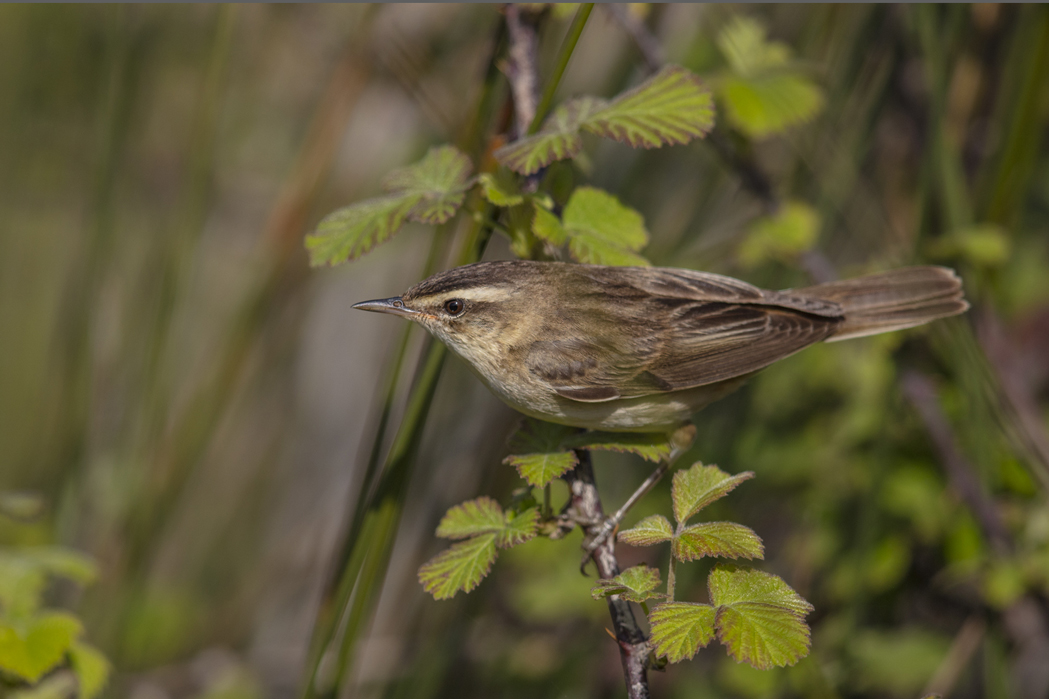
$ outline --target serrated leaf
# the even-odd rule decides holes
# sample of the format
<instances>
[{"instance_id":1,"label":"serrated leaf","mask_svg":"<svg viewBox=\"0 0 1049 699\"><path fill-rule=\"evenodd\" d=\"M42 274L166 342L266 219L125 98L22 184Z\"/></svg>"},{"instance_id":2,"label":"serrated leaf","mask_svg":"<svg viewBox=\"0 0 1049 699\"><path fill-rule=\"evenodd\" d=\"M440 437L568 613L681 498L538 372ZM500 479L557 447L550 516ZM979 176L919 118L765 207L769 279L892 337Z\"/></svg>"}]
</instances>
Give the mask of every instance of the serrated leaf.
<instances>
[{"instance_id":1,"label":"serrated leaf","mask_svg":"<svg viewBox=\"0 0 1049 699\"><path fill-rule=\"evenodd\" d=\"M808 653L811 632L803 617L812 611L813 607L777 576L750 569L739 569L729 566L717 566L708 578L710 597L717 610L716 622L718 637L737 661L746 662L759 669L792 665Z\"/></svg>"},{"instance_id":2,"label":"serrated leaf","mask_svg":"<svg viewBox=\"0 0 1049 699\"><path fill-rule=\"evenodd\" d=\"M412 220L429 224L443 224L454 215L465 199L465 192L469 188L472 164L469 158L455 147L446 145L430 149L424 158L410 166L393 171L383 179L383 187L392 194L419 198L407 217Z\"/></svg>"},{"instance_id":3,"label":"serrated leaf","mask_svg":"<svg viewBox=\"0 0 1049 699\"><path fill-rule=\"evenodd\" d=\"M673 556L679 560L690 561L703 557L739 558L758 559L763 558L763 545L761 540L750 528L731 522L711 522L688 526L673 539Z\"/></svg>"},{"instance_id":4,"label":"serrated leaf","mask_svg":"<svg viewBox=\"0 0 1049 699\"><path fill-rule=\"evenodd\" d=\"M671 602L657 606L650 615L651 633L650 641L657 656L666 657L669 662L674 663L691 658L703 647L709 644L715 633L715 609L709 605L684 602Z\"/></svg>"},{"instance_id":5,"label":"serrated leaf","mask_svg":"<svg viewBox=\"0 0 1049 699\"><path fill-rule=\"evenodd\" d=\"M510 448L512 454L504 459L504 463L513 465L529 484L536 487L543 487L548 483L574 467L578 462L576 455L562 446L563 441L575 432L574 428L532 419L528 419L523 426L512 438Z\"/></svg>"},{"instance_id":6,"label":"serrated leaf","mask_svg":"<svg viewBox=\"0 0 1049 699\"><path fill-rule=\"evenodd\" d=\"M649 461L657 462L668 459L673 450L673 445L670 440L670 436L662 433L621 433L594 431L588 431L574 436L565 441L574 448L584 448L594 450L603 450L635 454Z\"/></svg>"},{"instance_id":7,"label":"serrated leaf","mask_svg":"<svg viewBox=\"0 0 1049 699\"><path fill-rule=\"evenodd\" d=\"M611 194L592 187L579 187L573 193L563 212L562 223L569 238L569 251L577 261L590 264L647 266L649 262L636 253L649 242L643 219L637 211L623 205Z\"/></svg>"},{"instance_id":8,"label":"serrated leaf","mask_svg":"<svg viewBox=\"0 0 1049 699\"><path fill-rule=\"evenodd\" d=\"M536 206L532 226L532 231L536 237L558 247L562 246L569 240L566 232L560 221L555 214L541 207Z\"/></svg>"},{"instance_id":9,"label":"serrated leaf","mask_svg":"<svg viewBox=\"0 0 1049 699\"><path fill-rule=\"evenodd\" d=\"M668 65L643 83L619 95L611 102L582 121L582 128L595 134L637 147L653 148L668 144L684 144L709 132L714 123L713 97L697 76L680 66Z\"/></svg>"},{"instance_id":10,"label":"serrated leaf","mask_svg":"<svg viewBox=\"0 0 1049 699\"><path fill-rule=\"evenodd\" d=\"M500 533L496 545L500 548L509 548L526 542L535 537L538 529L539 511L535 506L516 514L507 513L504 525Z\"/></svg>"},{"instance_id":11,"label":"serrated leaf","mask_svg":"<svg viewBox=\"0 0 1049 699\"><path fill-rule=\"evenodd\" d=\"M505 527L506 520L501 507L493 498L483 496L474 500L464 502L448 510L442 519L436 531L438 537L453 539L460 539L480 534L501 532Z\"/></svg>"},{"instance_id":12,"label":"serrated leaf","mask_svg":"<svg viewBox=\"0 0 1049 699\"><path fill-rule=\"evenodd\" d=\"M718 88L728 121L741 131L752 138L758 139L782 132L792 127L808 122L822 110L825 101L822 90L805 76L794 73L780 73L750 78L726 78Z\"/></svg>"},{"instance_id":13,"label":"serrated leaf","mask_svg":"<svg viewBox=\"0 0 1049 699\"><path fill-rule=\"evenodd\" d=\"M661 583L659 570L650 568L645 563L628 569L611 579L600 579L591 590L592 598L597 599L617 595L626 600L636 602L642 602L648 599L665 597L665 595L653 592Z\"/></svg>"},{"instance_id":14,"label":"serrated leaf","mask_svg":"<svg viewBox=\"0 0 1049 699\"><path fill-rule=\"evenodd\" d=\"M407 196L396 195L369 199L338 210L324 218L319 224L316 232L306 237L305 244L310 256L311 266L335 265L354 260L368 252L377 245L386 241L399 229L410 212L420 200L419 195Z\"/></svg>"},{"instance_id":15,"label":"serrated leaf","mask_svg":"<svg viewBox=\"0 0 1049 699\"><path fill-rule=\"evenodd\" d=\"M679 471L674 474L672 489L673 510L677 521L681 525L706 506L729 493L741 483L754 477L753 472L745 472L732 476L722 471L716 466L706 466L698 462L687 470Z\"/></svg>"},{"instance_id":16,"label":"serrated leaf","mask_svg":"<svg viewBox=\"0 0 1049 699\"><path fill-rule=\"evenodd\" d=\"M766 41L766 29L758 21L744 15L736 15L720 30L716 39L716 43L733 71L741 76L750 76L786 64L790 56L789 48L783 43Z\"/></svg>"},{"instance_id":17,"label":"serrated leaf","mask_svg":"<svg viewBox=\"0 0 1049 699\"><path fill-rule=\"evenodd\" d=\"M749 266L754 266L770 258L777 258L789 261L800 253L811 248L816 242L820 224L819 215L812 207L802 202L791 201L784 204L776 214L759 218L750 226L746 240L740 247L739 253L740 261Z\"/></svg>"},{"instance_id":18,"label":"serrated leaf","mask_svg":"<svg viewBox=\"0 0 1049 699\"><path fill-rule=\"evenodd\" d=\"M101 691L107 682L110 670L110 665L107 659L99 650L85 643L74 643L69 650L71 665L79 684L79 699L94 699Z\"/></svg>"},{"instance_id":19,"label":"serrated leaf","mask_svg":"<svg viewBox=\"0 0 1049 699\"><path fill-rule=\"evenodd\" d=\"M501 169L500 173L481 173L477 179L485 199L495 206L508 207L523 203L524 197L511 179L500 175L506 171Z\"/></svg>"},{"instance_id":20,"label":"serrated leaf","mask_svg":"<svg viewBox=\"0 0 1049 699\"><path fill-rule=\"evenodd\" d=\"M38 681L42 675L62 662L73 641L82 633L82 625L74 616L61 612L45 612L23 624L17 625L0 624L0 668L32 683Z\"/></svg>"},{"instance_id":21,"label":"serrated leaf","mask_svg":"<svg viewBox=\"0 0 1049 699\"><path fill-rule=\"evenodd\" d=\"M664 516L656 514L646 517L639 521L634 527L619 532L617 536L619 541L635 546L648 546L672 540L674 536L674 532L670 523Z\"/></svg>"},{"instance_id":22,"label":"serrated leaf","mask_svg":"<svg viewBox=\"0 0 1049 699\"><path fill-rule=\"evenodd\" d=\"M496 540L498 534L491 533L477 536L455 544L429 561L419 569L418 577L425 590L433 595L435 599L449 599L460 591L471 592L488 573L497 556Z\"/></svg>"},{"instance_id":23,"label":"serrated leaf","mask_svg":"<svg viewBox=\"0 0 1049 699\"><path fill-rule=\"evenodd\" d=\"M558 160L574 157L582 149L582 141L579 131L580 125L591 113L604 106L605 101L590 97L582 97L568 102L554 110L539 132L534 135L520 139L495 151L494 156L499 163L520 174L531 175Z\"/></svg>"}]
</instances>

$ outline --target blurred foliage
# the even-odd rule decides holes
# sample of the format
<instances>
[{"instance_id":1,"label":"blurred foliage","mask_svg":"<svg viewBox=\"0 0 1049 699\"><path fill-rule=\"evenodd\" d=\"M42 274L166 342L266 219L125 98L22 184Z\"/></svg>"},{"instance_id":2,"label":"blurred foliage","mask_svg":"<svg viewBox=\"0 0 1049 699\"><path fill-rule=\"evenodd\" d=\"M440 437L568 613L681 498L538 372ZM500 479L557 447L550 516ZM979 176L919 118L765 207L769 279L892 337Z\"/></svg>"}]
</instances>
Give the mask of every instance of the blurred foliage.
<instances>
[{"instance_id":1,"label":"blurred foliage","mask_svg":"<svg viewBox=\"0 0 1049 699\"><path fill-rule=\"evenodd\" d=\"M379 481L366 476L373 441L380 467L407 406L408 383L430 370L421 337L348 310L350 302L395 294L436 269L454 265L476 223L462 214L432 232L415 223L360 262L311 275L301 239L346 202L382 196L381 178L451 141L491 178L485 197L518 212L501 220L520 254L542 249L531 228L533 211L559 216L580 186L604 190L642 219L651 263L723 272L772 289L925 261L958 268L975 309L966 316L912 331L811 348L762 372L743 389L699 414L690 459L758 475L745 489L710 506L710 518L745 522L765 541L765 564L813 604L811 655L791 668L758 672L708 650L652 680L656 697L913 697L934 689L958 697L1042 697L1049 622L1049 440L1049 152L1049 12L1044 6L638 5L629 10L666 56L701 77L713 94L716 126L704 142L639 151L581 127L579 156L548 167L533 203L504 183L492 157L505 133L508 88L497 67L485 74L504 19L495 6L1 6L0 17L0 490L3 494L0 542L7 557L35 550L81 551L95 561L99 578L85 589L47 571L34 607L76 622L114 666L101 697L288 697L298 692L319 597L358 491ZM622 696L622 677L605 610L578 572L578 540L529 542L504 552L490 577L469 595L434 603L413 572L443 547L432 534L447 507L487 492L505 502L519 482L504 458L513 418L454 362L446 363L417 445L418 467L394 490L405 514L385 530L390 556L360 565L387 572L373 581L374 603L344 623L360 631L346 663L349 696ZM620 21L597 6L580 39L554 102L628 92L653 74ZM956 453L1001 522L1006 540L991 532L900 383L905 370L930 377ZM635 455L596 453L596 476L607 504L623 501L649 469ZM75 654L31 689L3 663L5 690L27 697L77 694ZM574 14L561 9L538 16L540 78L547 80ZM701 562L676 571L679 598L703 600L709 568ZM625 526L672 508L666 481L635 508ZM660 563L644 549L619 548L623 566ZM488 258L513 254L502 235L489 245ZM388 406L385 385L405 374Z\"/></svg>"}]
</instances>

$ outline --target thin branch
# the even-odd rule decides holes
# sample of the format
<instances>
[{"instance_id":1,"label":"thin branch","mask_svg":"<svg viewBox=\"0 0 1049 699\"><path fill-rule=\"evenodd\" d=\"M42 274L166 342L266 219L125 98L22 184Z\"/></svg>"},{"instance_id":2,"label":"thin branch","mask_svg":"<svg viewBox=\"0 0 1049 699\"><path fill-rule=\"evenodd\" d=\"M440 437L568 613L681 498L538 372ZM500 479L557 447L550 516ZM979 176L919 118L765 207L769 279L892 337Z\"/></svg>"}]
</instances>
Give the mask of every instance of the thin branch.
<instances>
[{"instance_id":1,"label":"thin branch","mask_svg":"<svg viewBox=\"0 0 1049 699\"><path fill-rule=\"evenodd\" d=\"M522 8L517 4L508 4L505 11L506 23L509 39L508 56L504 70L510 85L515 111L515 138L523 134L535 119L538 100L538 72L537 68L538 36L536 25L536 15Z\"/></svg>"},{"instance_id":2,"label":"thin branch","mask_svg":"<svg viewBox=\"0 0 1049 699\"><path fill-rule=\"evenodd\" d=\"M610 3L601 5L622 27L630 37L644 60L648 72L653 73L659 70L666 62L666 56L658 39L640 19L629 10L627 6L615 3Z\"/></svg>"},{"instance_id":3,"label":"thin branch","mask_svg":"<svg viewBox=\"0 0 1049 699\"><path fill-rule=\"evenodd\" d=\"M552 104L555 93L593 8L593 3L582 3L579 7L567 34L560 47L557 62L550 78L546 85L527 133L530 135L536 133Z\"/></svg>"},{"instance_id":4,"label":"thin branch","mask_svg":"<svg viewBox=\"0 0 1049 699\"><path fill-rule=\"evenodd\" d=\"M647 661L650 649L646 636L639 626L629 603L615 594L607 598L616 639L618 643L629 699L646 699L650 696L647 675ZM594 477L590 452L586 450L575 450L580 463L563 477L570 489L571 497L566 513L570 519L583 528L585 536L583 542L599 533L606 520ZM608 538L591 553L599 575L602 579L610 579L619 574L620 570L616 557L614 539Z\"/></svg>"}]
</instances>

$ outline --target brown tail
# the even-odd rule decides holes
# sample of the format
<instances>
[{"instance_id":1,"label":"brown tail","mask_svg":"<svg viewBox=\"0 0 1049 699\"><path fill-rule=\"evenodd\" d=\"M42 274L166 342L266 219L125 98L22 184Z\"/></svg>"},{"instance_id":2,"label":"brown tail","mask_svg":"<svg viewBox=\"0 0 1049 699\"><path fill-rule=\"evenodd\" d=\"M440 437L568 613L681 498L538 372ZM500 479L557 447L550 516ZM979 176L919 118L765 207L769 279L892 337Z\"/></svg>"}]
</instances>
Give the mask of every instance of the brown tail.
<instances>
[{"instance_id":1,"label":"brown tail","mask_svg":"<svg viewBox=\"0 0 1049 699\"><path fill-rule=\"evenodd\" d=\"M970 307L964 299L960 279L953 270L943 267L925 266L904 268L865 277L829 283L792 291L792 295L818 298L839 303L845 311L845 321L832 337L826 340L830 342L886 332L917 326L936 319L960 314Z\"/></svg>"}]
</instances>

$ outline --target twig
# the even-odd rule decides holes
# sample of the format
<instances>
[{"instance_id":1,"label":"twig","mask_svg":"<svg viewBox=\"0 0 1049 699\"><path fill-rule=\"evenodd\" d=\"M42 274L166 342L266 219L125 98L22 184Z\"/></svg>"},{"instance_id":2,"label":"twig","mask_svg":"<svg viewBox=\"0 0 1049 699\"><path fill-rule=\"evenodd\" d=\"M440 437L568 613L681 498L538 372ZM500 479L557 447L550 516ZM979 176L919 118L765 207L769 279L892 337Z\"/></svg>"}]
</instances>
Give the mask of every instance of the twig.
<instances>
[{"instance_id":1,"label":"twig","mask_svg":"<svg viewBox=\"0 0 1049 699\"><path fill-rule=\"evenodd\" d=\"M649 72L657 72L666 62L666 57L658 39L638 17L630 12L626 6L615 3L601 5L620 24L630 37L642 56Z\"/></svg>"},{"instance_id":2,"label":"twig","mask_svg":"<svg viewBox=\"0 0 1049 699\"><path fill-rule=\"evenodd\" d=\"M972 512L996 553L1006 556L1012 548L1008 532L997 508L983 490L971 466L957 447L951 428L937 401L934 386L929 378L914 371L907 371L901 379L901 389L916 408L936 448L951 485Z\"/></svg>"},{"instance_id":3,"label":"twig","mask_svg":"<svg viewBox=\"0 0 1049 699\"><path fill-rule=\"evenodd\" d=\"M646 699L650 696L647 675L647 661L650 650L648 642L636 619L630 603L614 594L607 599L617 643L618 642L629 699ZM605 517L594 477L590 452L586 450L576 450L578 465L563 476L570 489L571 497L566 513L570 519L583 528L585 536L584 540L597 534L605 521ZM603 580L615 577L620 571L616 557L614 541L609 537L591 553L599 575Z\"/></svg>"},{"instance_id":4,"label":"twig","mask_svg":"<svg viewBox=\"0 0 1049 699\"><path fill-rule=\"evenodd\" d=\"M535 24L535 16L516 4L508 4L505 11L506 23L509 39L508 58L504 65L504 71L510 84L515 113L515 138L522 136L534 120L538 101L538 73L537 66L538 36Z\"/></svg>"}]
</instances>

